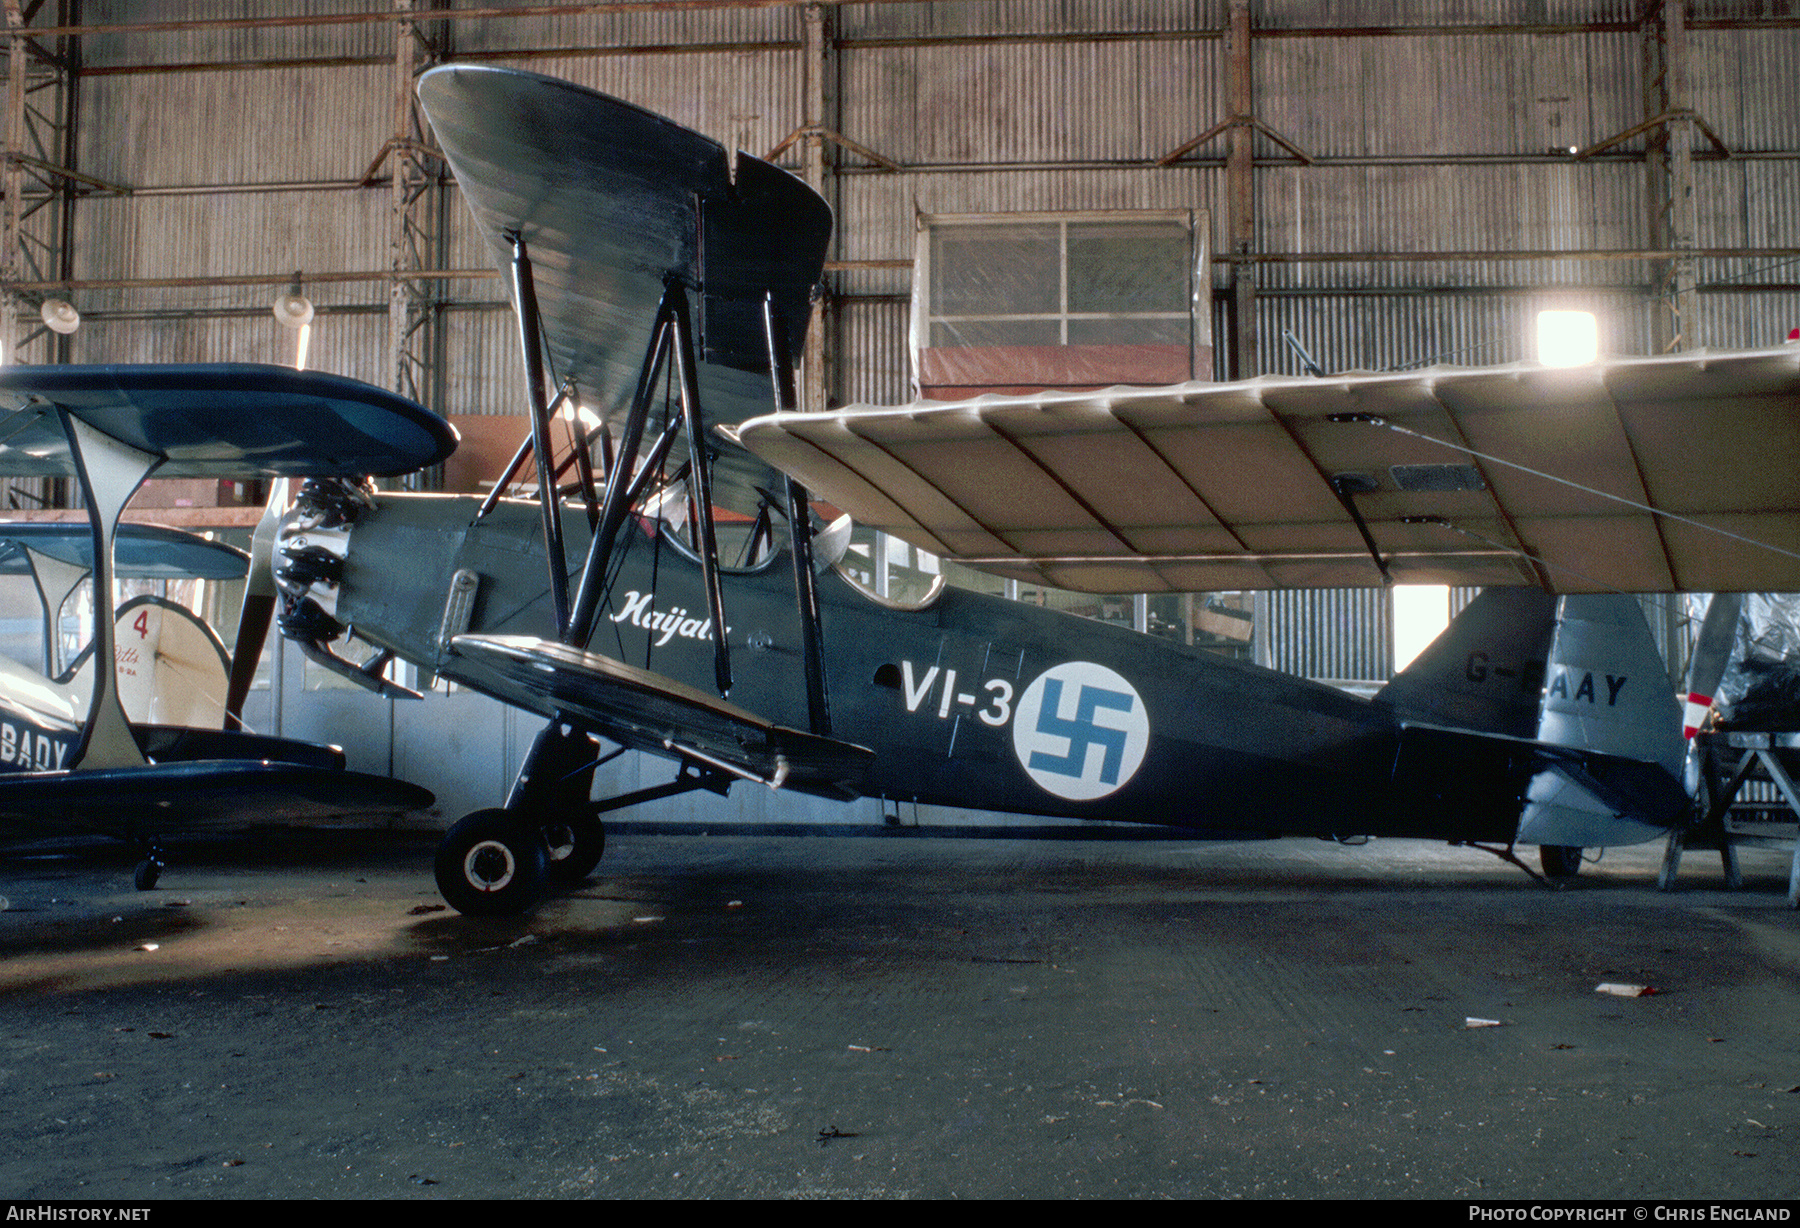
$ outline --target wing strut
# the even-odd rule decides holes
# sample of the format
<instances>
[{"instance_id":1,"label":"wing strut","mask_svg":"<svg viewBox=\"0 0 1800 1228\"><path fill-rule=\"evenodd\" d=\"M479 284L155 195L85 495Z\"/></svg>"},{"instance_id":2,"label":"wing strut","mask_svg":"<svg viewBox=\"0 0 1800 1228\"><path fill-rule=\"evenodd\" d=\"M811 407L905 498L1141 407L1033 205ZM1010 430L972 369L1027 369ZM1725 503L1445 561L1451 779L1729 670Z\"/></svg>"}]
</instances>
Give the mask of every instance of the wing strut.
<instances>
[{"instance_id":1,"label":"wing strut","mask_svg":"<svg viewBox=\"0 0 1800 1228\"><path fill-rule=\"evenodd\" d=\"M711 466L706 455L706 440L697 378L698 374L686 294L678 284L672 282L666 293L672 304L673 343L680 383L680 398L690 457L694 524L698 530L698 542L705 588L713 627L716 683L720 696L727 697L733 684L717 554L716 534L711 493Z\"/></svg>"},{"instance_id":2,"label":"wing strut","mask_svg":"<svg viewBox=\"0 0 1800 1228\"><path fill-rule=\"evenodd\" d=\"M666 280L637 387L608 480L573 609L564 630L563 641L573 647L585 647L597 615L617 536L625 517L667 455L678 429L685 429L688 439L693 521L713 630L716 686L721 697L728 695L732 685L711 488L711 466L706 451L704 415L698 384L698 370L687 294L679 280L672 276ZM634 474L658 377L665 361L672 362L679 387L680 415L673 418L653 448L647 464Z\"/></svg>"},{"instance_id":3,"label":"wing strut","mask_svg":"<svg viewBox=\"0 0 1800 1228\"><path fill-rule=\"evenodd\" d=\"M478 520L486 517L511 485L528 456L532 455L535 444L535 426L521 442L507 465L493 485L477 513ZM552 419L573 392L573 380L565 383L555 399L548 404L546 417ZM591 436L584 436L577 431L571 433L575 438L576 455L581 455L583 447L591 442ZM573 456L554 471L559 478L573 461Z\"/></svg>"},{"instance_id":4,"label":"wing strut","mask_svg":"<svg viewBox=\"0 0 1800 1228\"><path fill-rule=\"evenodd\" d=\"M514 230L507 235L512 247L511 282L517 307L527 396L532 417L532 440L535 456L551 591L558 630L565 635L570 625L570 601L567 569L549 433L549 410L545 399L543 355L538 308L531 262L522 236Z\"/></svg>"},{"instance_id":5,"label":"wing strut","mask_svg":"<svg viewBox=\"0 0 1800 1228\"><path fill-rule=\"evenodd\" d=\"M586 647L604 590L616 537L629 509L643 485L632 479L659 373L669 347L672 322L672 296L679 288L672 282L666 286L656 312L633 400L612 463L608 466L606 487L601 502L598 525L589 547L571 615L563 640L572 647ZM652 464L646 464L642 476L646 478L672 441L672 433L659 442Z\"/></svg>"},{"instance_id":6,"label":"wing strut","mask_svg":"<svg viewBox=\"0 0 1800 1228\"><path fill-rule=\"evenodd\" d=\"M1374 540L1367 522L1355 502L1355 494L1371 492L1376 486L1365 477L1354 474L1339 474L1327 479L1331 489L1353 521L1372 560L1380 575L1384 587L1392 586L1394 580L1387 563Z\"/></svg>"},{"instance_id":7,"label":"wing strut","mask_svg":"<svg viewBox=\"0 0 1800 1228\"><path fill-rule=\"evenodd\" d=\"M60 613L68 598L79 584L87 578L90 569L79 564L66 562L27 547L20 547L28 566L43 609L44 621L43 672L47 679L57 680L64 670L61 650Z\"/></svg>"},{"instance_id":8,"label":"wing strut","mask_svg":"<svg viewBox=\"0 0 1800 1228\"><path fill-rule=\"evenodd\" d=\"M811 733L821 736L831 736L831 723L824 674L820 610L813 566L810 497L806 488L790 476L785 478L786 513L790 528L790 550L801 631L804 668ZM798 408L795 381L785 329L770 294L764 297L764 320L776 408L782 412Z\"/></svg>"},{"instance_id":9,"label":"wing strut","mask_svg":"<svg viewBox=\"0 0 1800 1228\"><path fill-rule=\"evenodd\" d=\"M117 687L112 606L115 536L124 508L143 481L162 464L162 458L125 445L59 408L58 415L73 456L93 538L94 680L89 712L70 764L94 768L141 766L146 762L122 707Z\"/></svg>"}]
</instances>

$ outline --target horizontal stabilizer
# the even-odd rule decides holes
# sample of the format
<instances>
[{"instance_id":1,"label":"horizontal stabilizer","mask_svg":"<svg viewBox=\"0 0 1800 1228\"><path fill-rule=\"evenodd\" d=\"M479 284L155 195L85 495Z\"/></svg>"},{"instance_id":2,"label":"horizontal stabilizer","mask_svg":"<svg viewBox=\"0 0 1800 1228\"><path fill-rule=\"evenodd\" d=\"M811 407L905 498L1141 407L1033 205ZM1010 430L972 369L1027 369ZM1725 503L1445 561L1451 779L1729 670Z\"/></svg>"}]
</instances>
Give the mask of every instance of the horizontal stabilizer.
<instances>
[{"instance_id":1,"label":"horizontal stabilizer","mask_svg":"<svg viewBox=\"0 0 1800 1228\"><path fill-rule=\"evenodd\" d=\"M1658 766L1602 756L1589 756L1582 760L1550 759L1551 765L1532 777L1516 838L1519 843L1581 847L1626 846L1663 836L1687 815L1690 799L1679 781Z\"/></svg>"},{"instance_id":2,"label":"horizontal stabilizer","mask_svg":"<svg viewBox=\"0 0 1800 1228\"><path fill-rule=\"evenodd\" d=\"M784 727L667 677L558 643L529 637L461 635L450 642L456 660L442 669L443 676L465 681L518 706L583 725L595 733L633 749L690 760L777 787L847 799L857 796L856 786L875 757L867 748Z\"/></svg>"}]
</instances>

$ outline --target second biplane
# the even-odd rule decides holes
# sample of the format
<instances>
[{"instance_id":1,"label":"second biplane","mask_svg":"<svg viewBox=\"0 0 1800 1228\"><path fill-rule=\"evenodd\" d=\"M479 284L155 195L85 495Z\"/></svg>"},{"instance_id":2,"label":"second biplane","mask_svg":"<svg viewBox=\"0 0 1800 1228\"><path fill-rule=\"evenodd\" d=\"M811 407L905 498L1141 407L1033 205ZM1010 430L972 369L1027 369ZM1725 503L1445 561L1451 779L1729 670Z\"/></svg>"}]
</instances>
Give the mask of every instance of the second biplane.
<instances>
[{"instance_id":1,"label":"second biplane","mask_svg":"<svg viewBox=\"0 0 1800 1228\"><path fill-rule=\"evenodd\" d=\"M176 683L184 702L170 710L154 694L153 640L200 624L154 602L132 602L118 617L96 616L88 649L65 667L60 658L60 611L78 584L92 585L92 610L111 612L114 576L244 575L243 553L173 530L120 523L125 507L147 477L284 478L406 473L446 457L456 440L447 424L409 401L339 376L246 365L9 367L0 370L0 473L74 479L87 512L87 525L0 524L0 572L28 572L38 593L44 625L43 674L0 658L0 830L15 836L96 832L137 843L145 853L135 875L139 888L153 887L163 866L162 838L185 831L405 812L431 805L433 795L418 786L346 769L342 750L226 727L223 716L238 715L267 623L251 618L237 649L236 691L227 696L223 646L203 626L194 660L213 677L212 717L192 724L209 687L189 677Z\"/></svg>"}]
</instances>

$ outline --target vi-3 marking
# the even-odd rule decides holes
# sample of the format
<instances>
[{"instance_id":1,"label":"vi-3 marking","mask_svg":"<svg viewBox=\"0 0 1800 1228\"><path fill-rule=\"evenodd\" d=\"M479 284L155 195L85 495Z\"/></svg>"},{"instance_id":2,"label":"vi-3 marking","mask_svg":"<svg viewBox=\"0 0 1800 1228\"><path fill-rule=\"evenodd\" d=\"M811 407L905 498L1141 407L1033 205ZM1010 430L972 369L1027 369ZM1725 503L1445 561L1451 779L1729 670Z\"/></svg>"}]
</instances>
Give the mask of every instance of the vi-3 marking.
<instances>
[{"instance_id":1,"label":"vi-3 marking","mask_svg":"<svg viewBox=\"0 0 1800 1228\"><path fill-rule=\"evenodd\" d=\"M902 664L902 693L908 713L917 713L928 698L942 673L943 679L936 711L937 719L948 719L954 706L974 709L983 697L980 693L957 690L958 670L932 665L921 675L916 675L914 663L906 659ZM1004 726L1011 719L1014 688L1006 679L989 679L981 684L980 690L987 693L988 703L975 713L984 723L996 728Z\"/></svg>"}]
</instances>

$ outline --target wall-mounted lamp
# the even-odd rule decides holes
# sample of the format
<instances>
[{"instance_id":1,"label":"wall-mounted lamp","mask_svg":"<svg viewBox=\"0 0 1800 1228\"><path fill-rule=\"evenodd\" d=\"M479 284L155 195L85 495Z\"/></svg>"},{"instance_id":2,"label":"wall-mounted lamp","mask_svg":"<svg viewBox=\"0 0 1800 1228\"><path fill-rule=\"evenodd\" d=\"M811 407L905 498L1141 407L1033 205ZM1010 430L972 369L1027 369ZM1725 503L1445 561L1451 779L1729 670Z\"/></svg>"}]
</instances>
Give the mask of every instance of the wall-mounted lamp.
<instances>
[{"instance_id":1,"label":"wall-mounted lamp","mask_svg":"<svg viewBox=\"0 0 1800 1228\"><path fill-rule=\"evenodd\" d=\"M294 330L297 334L295 368L304 371L310 342L311 324L315 314L314 304L302 293L300 275L297 271L287 293L277 297L271 305L272 314L282 326Z\"/></svg>"},{"instance_id":2,"label":"wall-mounted lamp","mask_svg":"<svg viewBox=\"0 0 1800 1228\"><path fill-rule=\"evenodd\" d=\"M80 312L67 300L52 298L43 301L40 308L40 315L45 327L60 335L70 335L77 331L81 323Z\"/></svg>"}]
</instances>

